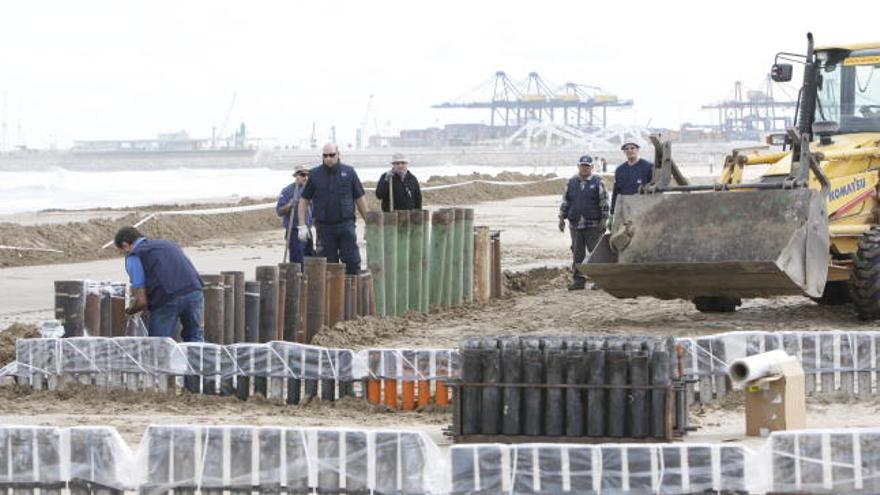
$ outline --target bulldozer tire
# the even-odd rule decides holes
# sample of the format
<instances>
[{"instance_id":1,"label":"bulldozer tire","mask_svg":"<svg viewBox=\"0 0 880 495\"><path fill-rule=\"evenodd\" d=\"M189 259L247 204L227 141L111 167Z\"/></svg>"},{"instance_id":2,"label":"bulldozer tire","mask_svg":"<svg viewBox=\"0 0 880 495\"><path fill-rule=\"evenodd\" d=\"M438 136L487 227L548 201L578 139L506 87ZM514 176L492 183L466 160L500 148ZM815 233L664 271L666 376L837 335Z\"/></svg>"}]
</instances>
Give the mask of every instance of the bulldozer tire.
<instances>
[{"instance_id":1,"label":"bulldozer tire","mask_svg":"<svg viewBox=\"0 0 880 495\"><path fill-rule=\"evenodd\" d=\"M862 236L854 261L851 277L852 299L858 318L862 320L874 320L880 318L880 228L874 227Z\"/></svg>"},{"instance_id":2,"label":"bulldozer tire","mask_svg":"<svg viewBox=\"0 0 880 495\"><path fill-rule=\"evenodd\" d=\"M852 302L851 285L849 281L834 281L832 282L827 282L821 297L817 298L810 298L819 305L828 306L837 306Z\"/></svg>"},{"instance_id":3,"label":"bulldozer tire","mask_svg":"<svg viewBox=\"0 0 880 495\"><path fill-rule=\"evenodd\" d=\"M693 299L693 303L698 311L706 313L725 313L734 312L738 306L742 305L742 300L738 298L718 296L698 296Z\"/></svg>"}]
</instances>

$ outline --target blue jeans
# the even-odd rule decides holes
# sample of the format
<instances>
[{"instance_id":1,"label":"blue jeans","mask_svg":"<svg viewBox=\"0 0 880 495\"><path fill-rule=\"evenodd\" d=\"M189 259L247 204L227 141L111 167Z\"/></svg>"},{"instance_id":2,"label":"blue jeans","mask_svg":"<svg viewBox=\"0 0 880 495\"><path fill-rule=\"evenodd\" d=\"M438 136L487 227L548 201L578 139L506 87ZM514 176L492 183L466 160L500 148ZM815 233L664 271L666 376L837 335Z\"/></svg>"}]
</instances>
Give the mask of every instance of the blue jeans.
<instances>
[{"instance_id":1,"label":"blue jeans","mask_svg":"<svg viewBox=\"0 0 880 495\"><path fill-rule=\"evenodd\" d=\"M335 224L326 224L316 223L317 237L317 255L325 257L328 263L338 263L340 260L346 264L346 274L357 275L360 271L360 255L356 240L355 220L351 220Z\"/></svg>"},{"instance_id":2,"label":"blue jeans","mask_svg":"<svg viewBox=\"0 0 880 495\"><path fill-rule=\"evenodd\" d=\"M148 328L149 336L154 337L166 337L173 338L179 318L183 328L180 336L184 342L204 342L202 321L204 305L204 298L201 290L196 290L175 299L150 312Z\"/></svg>"}]
</instances>

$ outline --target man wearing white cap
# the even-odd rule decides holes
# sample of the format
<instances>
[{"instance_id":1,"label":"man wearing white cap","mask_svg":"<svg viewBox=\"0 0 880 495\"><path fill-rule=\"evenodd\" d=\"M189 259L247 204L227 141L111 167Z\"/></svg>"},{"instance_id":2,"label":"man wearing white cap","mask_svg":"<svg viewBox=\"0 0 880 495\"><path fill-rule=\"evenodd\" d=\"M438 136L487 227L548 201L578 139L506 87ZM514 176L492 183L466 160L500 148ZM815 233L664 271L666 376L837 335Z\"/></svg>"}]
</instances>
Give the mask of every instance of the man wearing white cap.
<instances>
[{"instance_id":1,"label":"man wearing white cap","mask_svg":"<svg viewBox=\"0 0 880 495\"><path fill-rule=\"evenodd\" d=\"M392 157L392 169L381 176L377 185L375 193L376 197L381 200L381 211L388 212L394 210L416 210L422 208L422 200L419 182L415 176L408 170L408 160L402 153L395 153Z\"/></svg>"}]
</instances>

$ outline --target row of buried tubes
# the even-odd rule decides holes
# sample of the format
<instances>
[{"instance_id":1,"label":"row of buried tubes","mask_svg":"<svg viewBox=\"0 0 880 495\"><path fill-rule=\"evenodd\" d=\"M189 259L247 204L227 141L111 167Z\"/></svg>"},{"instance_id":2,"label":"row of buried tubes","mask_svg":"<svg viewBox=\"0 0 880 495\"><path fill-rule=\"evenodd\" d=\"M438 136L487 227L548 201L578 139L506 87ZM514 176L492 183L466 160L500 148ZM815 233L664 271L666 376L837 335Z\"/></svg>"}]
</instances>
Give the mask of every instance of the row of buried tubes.
<instances>
[{"instance_id":1,"label":"row of buried tubes","mask_svg":"<svg viewBox=\"0 0 880 495\"><path fill-rule=\"evenodd\" d=\"M368 212L366 219L367 258L369 270L357 275L346 275L343 263L329 263L322 257L306 257L303 264L289 263L256 267L255 281L246 281L244 271L231 271L203 275L205 300L204 322L206 342L226 345L241 342L263 343L278 340L309 344L322 327L361 316L400 315L410 311L420 312L478 301L483 302L502 295L500 235L483 226L473 227L473 209L445 208L432 213L427 210ZM102 291L87 291L83 281L56 281L56 318L64 323L66 336L125 336L125 295ZM437 405L448 405L449 390L440 380L435 381L433 394L431 380L386 380L367 380L364 393L369 401L409 410L429 403L432 397Z\"/></svg>"}]
</instances>

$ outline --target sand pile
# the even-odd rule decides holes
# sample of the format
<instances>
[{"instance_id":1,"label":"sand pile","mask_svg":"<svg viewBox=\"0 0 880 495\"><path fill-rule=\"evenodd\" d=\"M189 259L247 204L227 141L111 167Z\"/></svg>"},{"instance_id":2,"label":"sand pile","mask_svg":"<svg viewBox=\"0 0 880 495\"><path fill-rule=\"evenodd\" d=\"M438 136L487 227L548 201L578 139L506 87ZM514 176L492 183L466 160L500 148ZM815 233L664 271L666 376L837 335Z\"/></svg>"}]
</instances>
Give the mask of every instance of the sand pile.
<instances>
[{"instance_id":1,"label":"sand pile","mask_svg":"<svg viewBox=\"0 0 880 495\"><path fill-rule=\"evenodd\" d=\"M119 256L113 246L103 250L102 245L110 241L119 227L136 223L151 213L159 211L235 206L274 201L275 197L260 200L246 199L234 204L155 205L133 210L128 214L117 219L95 218L88 221L56 224L22 225L10 222L0 223L0 245L62 250L64 254L35 251L0 250L0 268L5 267L86 261ZM217 215L159 216L144 223L139 229L150 237L170 239L185 245L212 238L230 238L240 234L279 229L280 221L272 208L260 210ZM534 185L505 186L488 184L469 184L454 188L425 192L425 205L464 205L515 197L555 194L561 194L562 181L549 181ZM447 178L433 178L426 185L458 183L476 179L505 180L519 182L545 179L546 176L506 173L495 177L479 175L458 176ZM371 191L367 195L369 208L378 209L380 205ZM101 212L118 210L95 210L95 216L99 217Z\"/></svg>"},{"instance_id":2,"label":"sand pile","mask_svg":"<svg viewBox=\"0 0 880 495\"><path fill-rule=\"evenodd\" d=\"M36 326L16 323L8 327L4 330L0 332L0 368L15 360L15 343L18 339L25 338L32 338L41 337Z\"/></svg>"}]
</instances>

